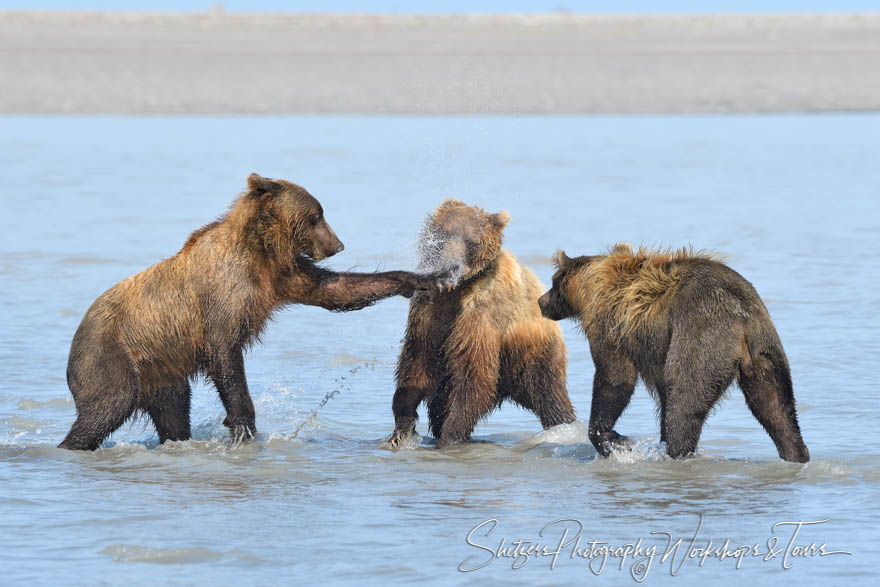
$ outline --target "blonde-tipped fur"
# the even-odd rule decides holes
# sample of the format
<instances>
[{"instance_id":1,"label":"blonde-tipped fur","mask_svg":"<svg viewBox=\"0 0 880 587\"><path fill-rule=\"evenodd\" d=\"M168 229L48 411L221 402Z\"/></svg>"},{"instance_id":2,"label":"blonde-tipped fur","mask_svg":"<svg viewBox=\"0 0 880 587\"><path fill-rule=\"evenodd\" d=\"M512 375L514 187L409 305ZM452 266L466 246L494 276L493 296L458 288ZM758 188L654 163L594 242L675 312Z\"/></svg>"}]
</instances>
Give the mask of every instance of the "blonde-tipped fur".
<instances>
[{"instance_id":1,"label":"blonde-tipped fur","mask_svg":"<svg viewBox=\"0 0 880 587\"><path fill-rule=\"evenodd\" d=\"M634 250L626 243L616 245L602 258L588 264L575 274L567 283L566 295L580 311L581 324L586 328L598 317L610 317L615 331L621 336L628 336L663 318L669 310L671 299L675 294L684 274L684 265L694 260L715 260L716 255L703 251L696 251L691 247L676 249L650 249L642 246ZM565 255L560 251L557 255L557 263L563 260L558 255Z\"/></svg>"}]
</instances>

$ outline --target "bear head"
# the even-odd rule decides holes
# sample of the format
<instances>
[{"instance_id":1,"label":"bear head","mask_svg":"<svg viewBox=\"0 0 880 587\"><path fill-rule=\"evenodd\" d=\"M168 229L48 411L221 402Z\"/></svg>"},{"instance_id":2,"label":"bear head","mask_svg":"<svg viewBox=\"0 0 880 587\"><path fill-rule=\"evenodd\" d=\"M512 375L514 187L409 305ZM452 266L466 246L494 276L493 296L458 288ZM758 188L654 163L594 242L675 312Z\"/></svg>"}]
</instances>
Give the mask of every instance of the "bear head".
<instances>
[{"instance_id":1,"label":"bear head","mask_svg":"<svg viewBox=\"0 0 880 587\"><path fill-rule=\"evenodd\" d=\"M427 219L419 241L420 269L448 272L454 284L478 274L491 264L499 254L503 239L503 230L510 220L510 215L506 212L491 213L475 206L470 206L452 197L444 201Z\"/></svg>"},{"instance_id":2,"label":"bear head","mask_svg":"<svg viewBox=\"0 0 880 587\"><path fill-rule=\"evenodd\" d=\"M589 279L578 279L577 275L583 275L582 271L595 262L607 258L612 255L617 255L629 257L633 255L633 250L631 245L627 243L618 243L611 249L607 255L583 256L572 258L568 257L564 251L560 250L554 255L553 262L556 269L552 279L551 289L541 296L538 301L543 317L553 320L560 320L577 316L582 310L588 295Z\"/></svg>"},{"instance_id":3,"label":"bear head","mask_svg":"<svg viewBox=\"0 0 880 587\"><path fill-rule=\"evenodd\" d=\"M248 176L246 197L258 203L256 229L267 251L272 255L292 258L296 256L303 255L314 260L321 260L342 251L344 246L327 222L320 202L301 186L282 179L270 179L253 173Z\"/></svg>"},{"instance_id":4,"label":"bear head","mask_svg":"<svg viewBox=\"0 0 880 587\"><path fill-rule=\"evenodd\" d=\"M552 278L551 289L545 293L539 298L538 303L542 314L546 319L557 320L574 317L579 313L571 302L572 296L571 288L574 276L595 258L586 256L574 258L568 257L563 250L558 250L554 256L553 260L556 270Z\"/></svg>"}]
</instances>

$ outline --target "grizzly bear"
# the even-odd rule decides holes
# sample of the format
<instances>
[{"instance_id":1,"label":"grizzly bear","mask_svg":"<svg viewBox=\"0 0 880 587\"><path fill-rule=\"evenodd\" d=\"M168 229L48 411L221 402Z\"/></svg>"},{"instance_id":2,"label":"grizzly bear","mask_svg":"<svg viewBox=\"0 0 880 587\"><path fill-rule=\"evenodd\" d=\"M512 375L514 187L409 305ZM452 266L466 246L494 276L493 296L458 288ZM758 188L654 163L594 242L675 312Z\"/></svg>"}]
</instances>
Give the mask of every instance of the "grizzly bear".
<instances>
[{"instance_id":1,"label":"grizzly bear","mask_svg":"<svg viewBox=\"0 0 880 587\"><path fill-rule=\"evenodd\" d=\"M683 457L695 453L704 421L726 389L735 379L744 393L748 407L773 440L782 459L802 463L809 461L809 452L802 439L798 423L788 361L768 311L753 286L739 274L707 254L685 249L673 252L636 249L618 244L608 254L570 258L561 251L556 254L552 288L538 300L544 316L554 320L576 318L586 334L595 366L589 437L599 454L607 456L614 447L627 442L613 427L630 401L639 375L658 404L661 439L670 457Z\"/></svg>"},{"instance_id":2,"label":"grizzly bear","mask_svg":"<svg viewBox=\"0 0 880 587\"><path fill-rule=\"evenodd\" d=\"M315 264L345 248L325 219L321 203L302 187L281 179L273 180L252 173L247 179L247 189L221 218L195 231L176 255L116 284L97 299L88 310L73 338L66 375L77 411L76 420L60 448L93 450L137 411L149 415L162 441L190 439L190 380L202 373L215 385L227 415L224 422L236 442L256 436L255 413L245 377L243 351L256 340L274 311L286 304L309 304L336 311L357 310L394 294L411 295L416 289L434 287L437 278L399 271L379 273L336 273Z\"/></svg>"},{"instance_id":3,"label":"grizzly bear","mask_svg":"<svg viewBox=\"0 0 880 587\"><path fill-rule=\"evenodd\" d=\"M502 247L502 231L511 218L507 212L491 213L449 198L427 219L422 238L422 268L438 268L456 275L459 281L451 290L419 291L411 299L405 336L396 371L396 390L392 401L396 427L389 440L393 447L399 446L415 431L418 405L427 401L431 431L439 448L469 440L477 423L507 399L536 414L544 428L576 420L566 389L566 351L559 325L542 317L536 301L543 288L535 275Z\"/></svg>"}]
</instances>

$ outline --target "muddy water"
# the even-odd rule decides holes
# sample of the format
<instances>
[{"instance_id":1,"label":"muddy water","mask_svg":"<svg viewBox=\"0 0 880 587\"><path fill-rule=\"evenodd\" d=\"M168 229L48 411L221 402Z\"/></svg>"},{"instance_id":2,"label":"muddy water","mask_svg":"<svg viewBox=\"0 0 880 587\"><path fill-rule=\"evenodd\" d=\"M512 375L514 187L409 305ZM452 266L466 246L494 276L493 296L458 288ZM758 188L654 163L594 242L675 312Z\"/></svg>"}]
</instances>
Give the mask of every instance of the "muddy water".
<instances>
[{"instance_id":1,"label":"muddy water","mask_svg":"<svg viewBox=\"0 0 880 587\"><path fill-rule=\"evenodd\" d=\"M336 117L193 118L62 117L0 119L3 212L0 216L0 556L4 583L265 583L298 582L543 584L589 580L623 585L646 573L649 582L685 585L724 581L776 584L781 579L866 585L876 576L880 434L876 369L880 292L880 116L490 118ZM260 440L247 446L228 447L221 404L212 388L195 387L193 441L160 446L149 422L133 421L91 455L56 450L75 413L63 378L70 339L90 301L115 282L177 251L189 232L223 212L250 172L300 181L322 201L328 220L347 247L328 264L339 269L413 268L418 264L416 240L426 214L448 195L512 214L505 244L548 283L552 251L563 246L570 255L597 251L616 241L714 249L756 285L771 311L792 365L802 429L813 460L803 467L782 462L735 389L705 427L699 457L676 463L661 456L652 402L641 387L617 429L638 439L635 451L597 460L583 421L544 432L531 414L507 406L478 427L474 444L436 452L427 436L406 450L391 453L381 442L392 428L393 365L405 324L406 300L394 299L356 313L341 315L303 306L282 310L246 362L257 411ZM589 415L592 368L586 343L572 324L565 324L571 396L582 420ZM619 547L639 540L658 554L621 559L587 551L590 539ZM703 518L694 546L756 547L742 558L683 558ZM575 535L581 523L581 543L566 545L554 563L551 556L516 557L514 541L538 543L550 552ZM807 556L793 549L783 561L794 528L774 523L828 520L802 529L794 544L853 553ZM685 540L661 563L668 537ZM491 558L503 538L508 557Z\"/></svg>"}]
</instances>

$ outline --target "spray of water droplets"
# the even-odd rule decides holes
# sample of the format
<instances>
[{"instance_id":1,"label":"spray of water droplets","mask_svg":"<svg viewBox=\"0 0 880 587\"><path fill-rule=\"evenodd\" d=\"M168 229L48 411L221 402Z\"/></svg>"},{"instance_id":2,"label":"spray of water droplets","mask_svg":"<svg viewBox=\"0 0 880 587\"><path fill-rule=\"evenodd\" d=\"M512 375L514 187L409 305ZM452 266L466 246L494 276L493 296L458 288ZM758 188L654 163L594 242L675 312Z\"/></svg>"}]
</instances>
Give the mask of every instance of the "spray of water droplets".
<instances>
[{"instance_id":1,"label":"spray of water droplets","mask_svg":"<svg viewBox=\"0 0 880 587\"><path fill-rule=\"evenodd\" d=\"M296 438L307 424L312 424L316 421L319 410L325 406L329 400L340 394L338 389L327 393L323 399L299 425L289 439L292 440Z\"/></svg>"},{"instance_id":2,"label":"spray of water droplets","mask_svg":"<svg viewBox=\"0 0 880 587\"><path fill-rule=\"evenodd\" d=\"M454 287L457 286L469 269L467 261L466 244L462 235L441 230L434 222L430 215L426 220L417 242L417 248L419 259L418 271L424 273L447 273Z\"/></svg>"}]
</instances>

